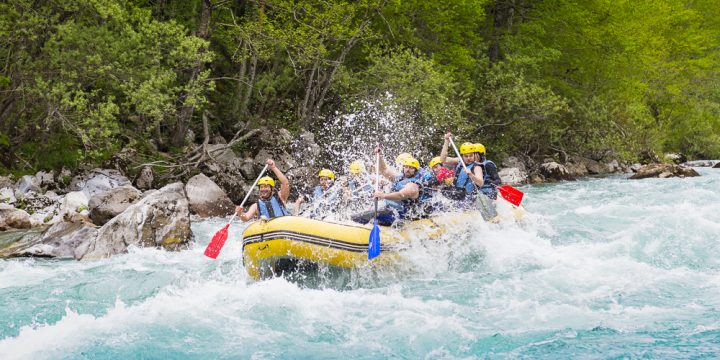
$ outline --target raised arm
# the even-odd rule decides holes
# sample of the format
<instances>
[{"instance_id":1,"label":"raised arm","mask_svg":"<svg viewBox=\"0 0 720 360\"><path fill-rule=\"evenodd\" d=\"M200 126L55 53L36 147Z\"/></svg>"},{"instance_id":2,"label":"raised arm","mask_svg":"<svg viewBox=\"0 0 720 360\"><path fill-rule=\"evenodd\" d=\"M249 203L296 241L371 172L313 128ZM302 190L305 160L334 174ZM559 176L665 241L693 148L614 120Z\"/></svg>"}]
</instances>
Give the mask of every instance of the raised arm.
<instances>
[{"instance_id":1,"label":"raised arm","mask_svg":"<svg viewBox=\"0 0 720 360\"><path fill-rule=\"evenodd\" d=\"M459 159L454 157L448 157L448 148L450 139L453 135L449 132L444 135L444 141L440 156L441 163L451 165L456 165L459 163Z\"/></svg>"},{"instance_id":2,"label":"raised arm","mask_svg":"<svg viewBox=\"0 0 720 360\"><path fill-rule=\"evenodd\" d=\"M381 175L390 180L394 180L399 174L394 171L390 168L386 166L381 148L377 147L374 152L377 157L377 154L380 154L379 163L379 170Z\"/></svg>"},{"instance_id":3,"label":"raised arm","mask_svg":"<svg viewBox=\"0 0 720 360\"><path fill-rule=\"evenodd\" d=\"M288 198L290 194L290 184L288 179L276 165L272 159L267 159L266 163L273 172L280 182L280 189L278 193L280 200L284 203L286 203Z\"/></svg>"}]
</instances>

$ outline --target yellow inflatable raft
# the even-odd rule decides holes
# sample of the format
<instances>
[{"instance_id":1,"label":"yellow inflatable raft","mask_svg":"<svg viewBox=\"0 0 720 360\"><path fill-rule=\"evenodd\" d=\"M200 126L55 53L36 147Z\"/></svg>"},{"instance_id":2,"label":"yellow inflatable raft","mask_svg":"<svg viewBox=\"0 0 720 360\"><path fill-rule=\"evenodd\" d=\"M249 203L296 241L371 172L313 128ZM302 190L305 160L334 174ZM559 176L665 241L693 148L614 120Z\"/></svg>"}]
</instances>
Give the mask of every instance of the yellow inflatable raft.
<instances>
[{"instance_id":1,"label":"yellow inflatable raft","mask_svg":"<svg viewBox=\"0 0 720 360\"><path fill-rule=\"evenodd\" d=\"M331 268L350 269L372 265L379 266L395 263L398 259L399 252L408 247L413 239L420 240L435 238L443 234L448 227L454 227L474 221L483 221L479 211L468 212L444 214L436 217L408 222L399 227L380 227L381 255L372 260L368 260L368 242L372 224L362 225L351 223L335 223L293 216L286 216L272 219L268 221L260 220L253 223L246 228L243 234L243 262L248 273L253 279L258 280L281 275L285 272L300 269L303 265L323 266ZM513 210L512 217L519 220L525 212L521 207Z\"/></svg>"}]
</instances>

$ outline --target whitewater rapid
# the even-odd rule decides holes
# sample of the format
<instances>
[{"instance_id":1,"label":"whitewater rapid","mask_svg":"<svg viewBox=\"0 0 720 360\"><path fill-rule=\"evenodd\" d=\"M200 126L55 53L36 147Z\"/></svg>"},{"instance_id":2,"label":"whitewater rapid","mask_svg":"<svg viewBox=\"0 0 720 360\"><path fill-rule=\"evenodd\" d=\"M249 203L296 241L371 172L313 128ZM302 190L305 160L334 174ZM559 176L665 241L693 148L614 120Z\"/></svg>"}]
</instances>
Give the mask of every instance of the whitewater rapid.
<instances>
[{"instance_id":1,"label":"whitewater rapid","mask_svg":"<svg viewBox=\"0 0 720 360\"><path fill-rule=\"evenodd\" d=\"M522 223L496 225L479 222L428 244L417 244L405 254L411 268L368 279L361 277L349 286L335 287L330 283L310 286L279 278L255 283L248 278L241 262L240 224L231 226L231 236L217 261L202 256L205 245L226 219L215 219L193 224L197 243L192 249L176 253L150 249L133 249L127 254L100 261L84 262L31 259L0 260L0 359L27 358L368 358L601 358L624 357L673 358L720 358L720 169L698 169L703 177L630 181L619 175L548 185L524 186L528 215Z\"/></svg>"}]
</instances>

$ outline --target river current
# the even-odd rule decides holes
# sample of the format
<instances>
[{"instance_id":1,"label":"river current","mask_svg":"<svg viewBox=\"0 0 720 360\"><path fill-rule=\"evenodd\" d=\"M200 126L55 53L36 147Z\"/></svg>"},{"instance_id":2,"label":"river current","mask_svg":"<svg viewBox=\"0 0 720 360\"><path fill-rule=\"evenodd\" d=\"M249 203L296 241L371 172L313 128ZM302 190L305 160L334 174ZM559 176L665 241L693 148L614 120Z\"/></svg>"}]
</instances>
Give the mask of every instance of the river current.
<instances>
[{"instance_id":1,"label":"river current","mask_svg":"<svg viewBox=\"0 0 720 360\"><path fill-rule=\"evenodd\" d=\"M428 244L417 244L404 255L412 266L359 278L340 287L330 280L313 282L291 281L281 278L258 282L249 279L242 264L240 237L243 224L232 225L230 238L217 261L205 258L201 252L226 219L216 219L192 224L196 242L192 249L175 253L152 249L131 249L130 253L100 261L84 262L35 259L0 260L0 359L121 359L144 358L360 359L583 358L596 359L619 358L720 358L720 169L699 169L701 178L626 180L627 174L555 184L523 186L528 214L523 222L495 225L478 222Z\"/></svg>"}]
</instances>

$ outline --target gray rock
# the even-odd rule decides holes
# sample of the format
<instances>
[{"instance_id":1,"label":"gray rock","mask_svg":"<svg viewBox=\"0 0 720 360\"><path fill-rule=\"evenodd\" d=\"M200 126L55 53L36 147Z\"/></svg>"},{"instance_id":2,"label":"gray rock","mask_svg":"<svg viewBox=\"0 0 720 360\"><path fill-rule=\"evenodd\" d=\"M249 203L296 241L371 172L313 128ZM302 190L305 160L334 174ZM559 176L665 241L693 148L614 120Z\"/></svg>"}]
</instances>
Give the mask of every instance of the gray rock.
<instances>
[{"instance_id":1,"label":"gray rock","mask_svg":"<svg viewBox=\"0 0 720 360\"><path fill-rule=\"evenodd\" d=\"M589 174L587 167L584 162L580 163L579 163L572 162L565 165L567 169L571 176L575 178L585 176Z\"/></svg>"},{"instance_id":2,"label":"gray rock","mask_svg":"<svg viewBox=\"0 0 720 360\"><path fill-rule=\"evenodd\" d=\"M10 176L0 176L0 188L13 188L15 183L16 183L13 178L11 174Z\"/></svg>"},{"instance_id":3,"label":"gray rock","mask_svg":"<svg viewBox=\"0 0 720 360\"><path fill-rule=\"evenodd\" d=\"M40 184L36 177L29 175L25 175L20 178L15 186L16 190L23 194L27 193L28 191L41 192Z\"/></svg>"},{"instance_id":4,"label":"gray rock","mask_svg":"<svg viewBox=\"0 0 720 360\"><path fill-rule=\"evenodd\" d=\"M501 180L504 184L514 185L518 185L527 182L528 177L526 172L518 168L512 167L514 168L503 168L499 170L498 175L500 176Z\"/></svg>"},{"instance_id":5,"label":"gray rock","mask_svg":"<svg viewBox=\"0 0 720 360\"><path fill-rule=\"evenodd\" d=\"M6 251L4 257L39 257L62 258L74 258L76 248L94 239L97 233L97 227L89 223L83 222L61 222L49 228L38 238L33 239L24 243L17 243L11 251Z\"/></svg>"},{"instance_id":6,"label":"gray rock","mask_svg":"<svg viewBox=\"0 0 720 360\"><path fill-rule=\"evenodd\" d=\"M137 189L144 190L148 190L153 188L154 182L154 173L152 167L146 166L141 169L141 170L135 179L134 183Z\"/></svg>"},{"instance_id":7,"label":"gray rock","mask_svg":"<svg viewBox=\"0 0 720 360\"><path fill-rule=\"evenodd\" d=\"M608 172L607 167L602 165L600 162L590 159L585 159L587 168L589 174L603 174Z\"/></svg>"},{"instance_id":8,"label":"gray rock","mask_svg":"<svg viewBox=\"0 0 720 360\"><path fill-rule=\"evenodd\" d=\"M642 167L632 176L628 179L641 179L653 177L665 178L672 177L689 177L700 176L694 169L674 164L650 164Z\"/></svg>"},{"instance_id":9,"label":"gray rock","mask_svg":"<svg viewBox=\"0 0 720 360\"><path fill-rule=\"evenodd\" d=\"M13 207L5 204L0 204L0 231L4 231L10 228L17 229L29 229L31 226L30 219L30 215L26 211L19 209Z\"/></svg>"},{"instance_id":10,"label":"gray rock","mask_svg":"<svg viewBox=\"0 0 720 360\"><path fill-rule=\"evenodd\" d=\"M516 168L524 172L527 170L525 163L516 157L512 156L511 156L507 158L502 162L503 167L508 168Z\"/></svg>"},{"instance_id":11,"label":"gray rock","mask_svg":"<svg viewBox=\"0 0 720 360\"><path fill-rule=\"evenodd\" d=\"M83 191L86 195L89 198L96 194L118 187L127 185L131 185L130 181L118 170L110 169L94 169L85 174L76 176L72 181L69 187L69 191Z\"/></svg>"},{"instance_id":12,"label":"gray rock","mask_svg":"<svg viewBox=\"0 0 720 360\"><path fill-rule=\"evenodd\" d=\"M682 164L683 165L689 167L713 167L720 163L720 160L697 160L693 161L689 161Z\"/></svg>"},{"instance_id":13,"label":"gray rock","mask_svg":"<svg viewBox=\"0 0 720 360\"><path fill-rule=\"evenodd\" d=\"M713 167L714 168L720 168L720 162L716 163Z\"/></svg>"},{"instance_id":14,"label":"gray rock","mask_svg":"<svg viewBox=\"0 0 720 360\"><path fill-rule=\"evenodd\" d=\"M257 176L259 171L256 167L255 161L252 159L245 159L239 164L238 168L241 174L244 179L252 179L254 180Z\"/></svg>"},{"instance_id":15,"label":"gray rock","mask_svg":"<svg viewBox=\"0 0 720 360\"><path fill-rule=\"evenodd\" d=\"M622 171L622 167L621 166L617 160L612 160L606 164L607 172L611 173L620 172Z\"/></svg>"},{"instance_id":16,"label":"gray rock","mask_svg":"<svg viewBox=\"0 0 720 360\"><path fill-rule=\"evenodd\" d=\"M639 171L642 167L643 166L639 163L635 163L630 166L630 170L633 172L635 172Z\"/></svg>"},{"instance_id":17,"label":"gray rock","mask_svg":"<svg viewBox=\"0 0 720 360\"><path fill-rule=\"evenodd\" d=\"M542 163L538 169L540 176L541 174L546 181L548 181L574 180L574 179L566 167L556 162Z\"/></svg>"},{"instance_id":18,"label":"gray rock","mask_svg":"<svg viewBox=\"0 0 720 360\"><path fill-rule=\"evenodd\" d=\"M234 151L225 144L208 144L207 147L208 151L215 161L220 164L226 166L232 165L234 160L238 159L238 158Z\"/></svg>"},{"instance_id":19,"label":"gray rock","mask_svg":"<svg viewBox=\"0 0 720 360\"><path fill-rule=\"evenodd\" d=\"M28 211L33 213L57 204L57 198L51 198L45 195L39 194L33 191L28 191L24 196L25 209Z\"/></svg>"},{"instance_id":20,"label":"gray rock","mask_svg":"<svg viewBox=\"0 0 720 360\"><path fill-rule=\"evenodd\" d=\"M0 188L0 203L10 204L14 204L17 200L14 194L14 191L9 187L2 187L4 188Z\"/></svg>"},{"instance_id":21,"label":"gray rock","mask_svg":"<svg viewBox=\"0 0 720 360\"><path fill-rule=\"evenodd\" d=\"M201 217L222 216L228 215L232 213L235 207L233 203L224 191L208 177L201 173L191 178L186 185L185 190L188 199L191 212Z\"/></svg>"},{"instance_id":22,"label":"gray rock","mask_svg":"<svg viewBox=\"0 0 720 360\"><path fill-rule=\"evenodd\" d=\"M47 172L41 171L39 171L35 176L36 180L40 187L45 188L54 188L56 184L55 185L54 175L54 171Z\"/></svg>"},{"instance_id":23,"label":"gray rock","mask_svg":"<svg viewBox=\"0 0 720 360\"><path fill-rule=\"evenodd\" d=\"M98 230L97 237L76 250L75 257L84 260L91 260L104 258L127 251L128 246L149 247L160 247L170 250L178 250L186 247L191 238L189 205L184 193L184 187L182 183L172 183L155 192L148 195L138 202L130 206L121 214L111 220Z\"/></svg>"},{"instance_id":24,"label":"gray rock","mask_svg":"<svg viewBox=\"0 0 720 360\"><path fill-rule=\"evenodd\" d=\"M123 212L133 203L137 201L141 197L142 193L138 190L131 186L124 186L109 190L105 192L97 194L90 198L88 203L89 211L89 216L93 223L97 225L103 225L116 216Z\"/></svg>"}]
</instances>

